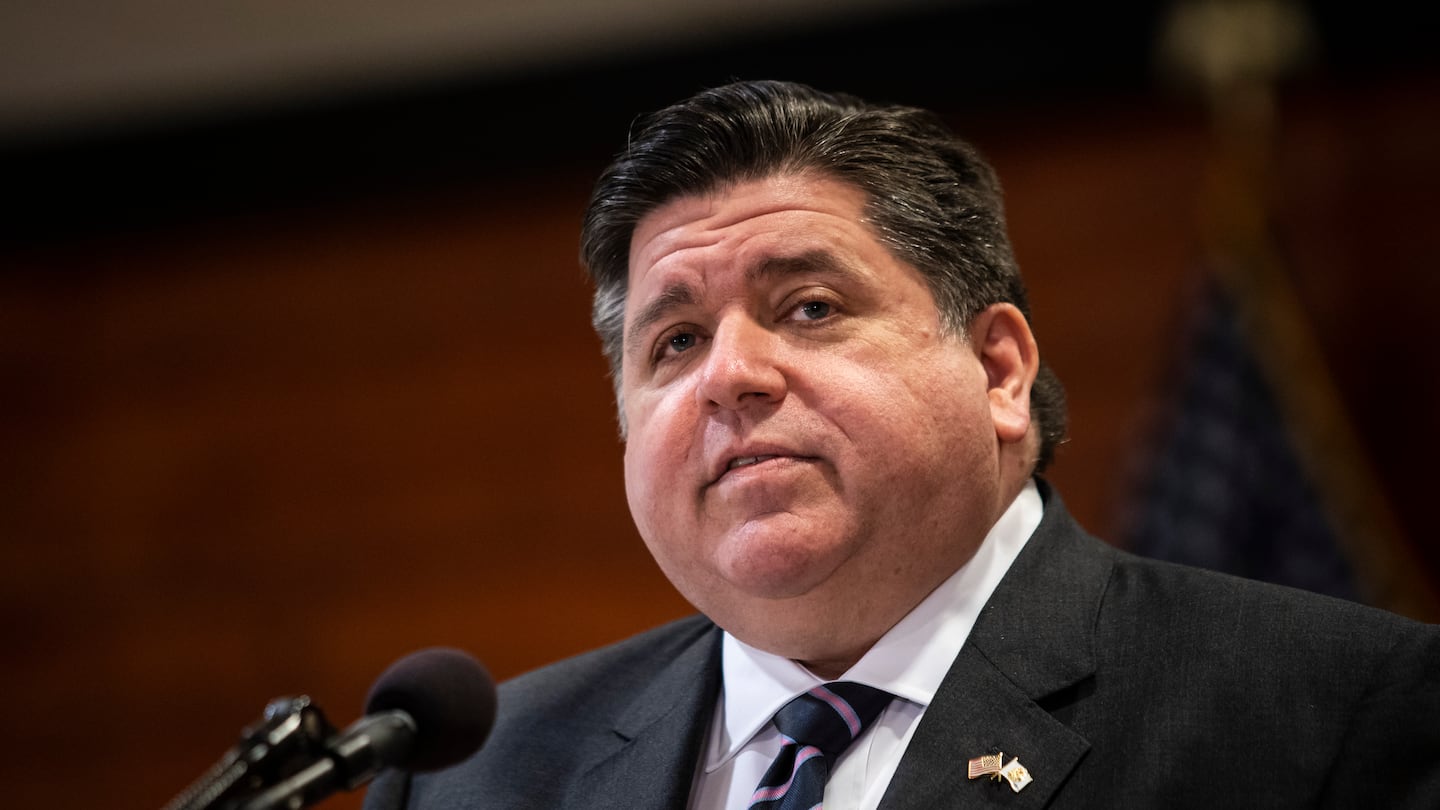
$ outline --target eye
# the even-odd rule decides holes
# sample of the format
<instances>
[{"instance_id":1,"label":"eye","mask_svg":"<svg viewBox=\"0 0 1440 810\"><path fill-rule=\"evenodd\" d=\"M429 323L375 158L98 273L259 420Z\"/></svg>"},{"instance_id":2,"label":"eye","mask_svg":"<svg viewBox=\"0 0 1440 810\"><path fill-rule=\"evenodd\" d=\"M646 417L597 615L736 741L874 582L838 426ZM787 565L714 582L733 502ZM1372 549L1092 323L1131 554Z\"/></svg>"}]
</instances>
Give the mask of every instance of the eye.
<instances>
[{"instance_id":1,"label":"eye","mask_svg":"<svg viewBox=\"0 0 1440 810\"><path fill-rule=\"evenodd\" d=\"M701 335L682 326L673 328L658 337L653 350L652 362L658 364L671 359L700 345L702 339Z\"/></svg>"},{"instance_id":2,"label":"eye","mask_svg":"<svg viewBox=\"0 0 1440 810\"><path fill-rule=\"evenodd\" d=\"M797 310L801 317L810 320L818 320L828 316L832 312L832 307L830 303L823 301L816 300L803 303Z\"/></svg>"},{"instance_id":3,"label":"eye","mask_svg":"<svg viewBox=\"0 0 1440 810\"><path fill-rule=\"evenodd\" d=\"M828 301L810 300L791 310L791 318L797 320L824 320L835 313L835 306Z\"/></svg>"},{"instance_id":4,"label":"eye","mask_svg":"<svg viewBox=\"0 0 1440 810\"><path fill-rule=\"evenodd\" d=\"M667 349L676 353L682 352L694 347L697 341L695 334L691 333L679 333L671 336L664 342Z\"/></svg>"}]
</instances>

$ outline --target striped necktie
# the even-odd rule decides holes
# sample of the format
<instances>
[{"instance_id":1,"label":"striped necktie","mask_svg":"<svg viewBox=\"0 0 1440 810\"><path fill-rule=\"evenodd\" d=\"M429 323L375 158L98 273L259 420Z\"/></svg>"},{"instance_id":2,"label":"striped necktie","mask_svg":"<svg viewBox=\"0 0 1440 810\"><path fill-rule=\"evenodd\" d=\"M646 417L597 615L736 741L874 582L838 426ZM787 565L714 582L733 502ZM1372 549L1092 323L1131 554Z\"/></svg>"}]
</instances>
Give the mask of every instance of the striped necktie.
<instances>
[{"instance_id":1,"label":"striped necktie","mask_svg":"<svg viewBox=\"0 0 1440 810\"><path fill-rule=\"evenodd\" d=\"M839 682L817 687L789 702L774 716L774 723L784 739L784 745L762 779L751 799L750 810L813 810L821 807L825 784L829 777L831 765L879 714L893 698L889 693L857 683Z\"/></svg>"}]
</instances>

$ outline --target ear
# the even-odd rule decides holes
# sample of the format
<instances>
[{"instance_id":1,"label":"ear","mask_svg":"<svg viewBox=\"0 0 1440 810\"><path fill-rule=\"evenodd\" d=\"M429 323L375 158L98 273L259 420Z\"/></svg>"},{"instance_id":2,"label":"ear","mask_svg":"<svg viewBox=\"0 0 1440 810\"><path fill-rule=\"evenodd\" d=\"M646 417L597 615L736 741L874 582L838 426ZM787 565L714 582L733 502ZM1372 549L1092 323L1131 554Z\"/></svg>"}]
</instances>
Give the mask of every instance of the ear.
<instances>
[{"instance_id":1,"label":"ear","mask_svg":"<svg viewBox=\"0 0 1440 810\"><path fill-rule=\"evenodd\" d=\"M987 388L992 418L997 437L1003 443L1014 443L1025 439L1030 425L1030 392L1039 368L1038 347L1027 321L1018 308L1008 303L993 304L977 315L970 327L971 343L980 359L987 376Z\"/></svg>"}]
</instances>

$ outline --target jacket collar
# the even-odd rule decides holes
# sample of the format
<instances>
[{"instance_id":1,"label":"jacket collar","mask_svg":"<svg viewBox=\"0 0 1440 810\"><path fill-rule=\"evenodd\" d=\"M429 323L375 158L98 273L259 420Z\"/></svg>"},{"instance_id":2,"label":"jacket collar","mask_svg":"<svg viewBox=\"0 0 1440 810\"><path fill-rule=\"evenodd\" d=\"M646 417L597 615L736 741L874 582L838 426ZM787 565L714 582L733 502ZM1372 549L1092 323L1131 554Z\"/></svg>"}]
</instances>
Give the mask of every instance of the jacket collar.
<instances>
[{"instance_id":1,"label":"jacket collar","mask_svg":"<svg viewBox=\"0 0 1440 810\"><path fill-rule=\"evenodd\" d=\"M693 640L645 685L615 723L611 734L591 744L590 762L573 785L567 807L668 810L685 806L691 789L692 777L720 689L720 630L707 621Z\"/></svg>"},{"instance_id":2,"label":"jacket collar","mask_svg":"<svg viewBox=\"0 0 1440 810\"><path fill-rule=\"evenodd\" d=\"M1041 492L1046 502L1045 518L992 596L920 724L880 806L882 810L917 807L936 808L1001 804L1012 807L1043 807L1089 749L1089 743L1050 714L1050 710L1065 702L1095 672L1094 625L1113 563L1106 546L1085 534L1068 514L1058 496L1041 481ZM1035 780L1018 793L988 778L967 780L968 759L1002 751L1006 762L1017 757Z\"/></svg>"}]
</instances>

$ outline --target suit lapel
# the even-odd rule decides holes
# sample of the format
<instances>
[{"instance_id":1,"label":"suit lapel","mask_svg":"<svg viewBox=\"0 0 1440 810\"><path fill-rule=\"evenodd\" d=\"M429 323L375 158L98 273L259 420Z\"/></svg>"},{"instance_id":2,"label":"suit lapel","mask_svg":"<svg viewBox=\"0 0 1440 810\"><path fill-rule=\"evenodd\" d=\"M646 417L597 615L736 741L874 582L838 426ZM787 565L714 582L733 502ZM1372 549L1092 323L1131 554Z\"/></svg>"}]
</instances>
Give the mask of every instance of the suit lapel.
<instances>
[{"instance_id":1,"label":"suit lapel","mask_svg":"<svg viewBox=\"0 0 1440 810\"><path fill-rule=\"evenodd\" d=\"M593 743L591 763L576 780L566 806L634 810L683 808L688 801L695 765L713 713L720 686L720 632L714 626L683 651L645 687L615 723L613 732Z\"/></svg>"},{"instance_id":2,"label":"suit lapel","mask_svg":"<svg viewBox=\"0 0 1440 810\"><path fill-rule=\"evenodd\" d=\"M1042 808L1088 748L1088 743L1052 717L1019 690L971 646L964 647L935 700L927 710L882 801L880 809L1007 806L1018 808ZM1003 751L1005 762L1017 757L1035 780L1017 794L1007 784L987 778L968 780L967 763L970 758Z\"/></svg>"},{"instance_id":3,"label":"suit lapel","mask_svg":"<svg viewBox=\"0 0 1440 810\"><path fill-rule=\"evenodd\" d=\"M1044 519L987 604L923 718L880 806L881 810L1001 806L1036 809L1048 804L1090 747L1087 741L1054 717L1048 709L1064 691L1081 684L1094 673L1093 626L1112 566L1104 546L1085 535L1067 514L1058 497L1042 486L1047 505ZM984 778L969 781L966 771L968 759L999 751L1020 761L1035 780L1016 794L1007 783Z\"/></svg>"}]
</instances>

